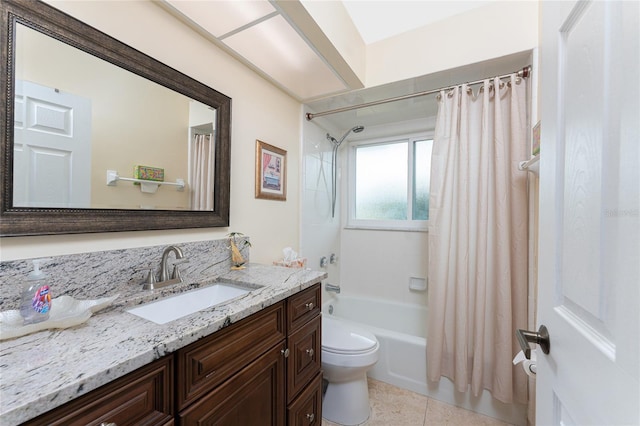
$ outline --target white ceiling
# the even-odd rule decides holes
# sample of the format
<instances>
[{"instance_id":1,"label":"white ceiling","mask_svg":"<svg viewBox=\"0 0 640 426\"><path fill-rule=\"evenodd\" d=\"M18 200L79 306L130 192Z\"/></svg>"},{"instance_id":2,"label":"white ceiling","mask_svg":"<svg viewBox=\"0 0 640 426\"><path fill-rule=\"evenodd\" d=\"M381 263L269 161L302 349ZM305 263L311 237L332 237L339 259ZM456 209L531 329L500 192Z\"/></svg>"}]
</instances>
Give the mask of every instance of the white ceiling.
<instances>
[{"instance_id":1,"label":"white ceiling","mask_svg":"<svg viewBox=\"0 0 640 426\"><path fill-rule=\"evenodd\" d=\"M424 0L400 1L378 0L374 1L352 0L344 0L343 3L353 22L366 44L370 44L451 17L485 5L492 1Z\"/></svg>"}]
</instances>

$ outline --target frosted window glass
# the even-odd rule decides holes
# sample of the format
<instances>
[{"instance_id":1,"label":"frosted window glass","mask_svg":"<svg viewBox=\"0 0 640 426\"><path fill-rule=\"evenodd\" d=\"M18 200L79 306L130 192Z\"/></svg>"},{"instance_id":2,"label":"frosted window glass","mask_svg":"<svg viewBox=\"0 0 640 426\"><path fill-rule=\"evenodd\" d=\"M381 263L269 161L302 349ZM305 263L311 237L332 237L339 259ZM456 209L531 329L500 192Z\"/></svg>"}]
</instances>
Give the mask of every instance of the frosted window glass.
<instances>
[{"instance_id":1,"label":"frosted window glass","mask_svg":"<svg viewBox=\"0 0 640 426\"><path fill-rule=\"evenodd\" d=\"M432 145L432 140L422 140L414 142L414 171L413 194L412 208L413 212L412 217L415 220L428 220L429 216L430 172Z\"/></svg>"},{"instance_id":2,"label":"frosted window glass","mask_svg":"<svg viewBox=\"0 0 640 426\"><path fill-rule=\"evenodd\" d=\"M407 204L408 142L390 144L363 146L356 148L356 187L355 218L359 220L407 220Z\"/></svg>"}]
</instances>

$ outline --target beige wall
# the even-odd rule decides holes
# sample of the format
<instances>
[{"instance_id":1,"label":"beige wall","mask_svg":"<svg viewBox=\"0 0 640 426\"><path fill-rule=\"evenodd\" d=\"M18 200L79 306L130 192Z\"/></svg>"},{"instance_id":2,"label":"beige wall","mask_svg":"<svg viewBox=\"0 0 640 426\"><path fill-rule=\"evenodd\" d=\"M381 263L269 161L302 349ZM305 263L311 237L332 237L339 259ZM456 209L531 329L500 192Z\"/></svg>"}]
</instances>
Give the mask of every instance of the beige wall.
<instances>
[{"instance_id":1,"label":"beige wall","mask_svg":"<svg viewBox=\"0 0 640 426\"><path fill-rule=\"evenodd\" d=\"M528 51L538 45L538 1L505 1L493 2L465 13L368 45L366 59L366 87L371 87L409 78L430 74L500 57L514 53ZM457 80L450 84L458 84ZM488 76L477 76L481 78Z\"/></svg>"},{"instance_id":2,"label":"beige wall","mask_svg":"<svg viewBox=\"0 0 640 426\"><path fill-rule=\"evenodd\" d=\"M50 1L52 5L137 49L231 97L232 101L232 130L231 205L230 228L223 228L71 235L67 236L16 237L0 239L2 260L7 260L162 244L222 238L230 231L241 231L252 238L252 261L268 263L281 257L281 249L286 246L297 247L299 234L299 152L301 105L296 101L166 13L159 7L148 1L122 2L118 1L70 2ZM287 202L254 199L254 156L256 138L288 151Z\"/></svg>"}]
</instances>

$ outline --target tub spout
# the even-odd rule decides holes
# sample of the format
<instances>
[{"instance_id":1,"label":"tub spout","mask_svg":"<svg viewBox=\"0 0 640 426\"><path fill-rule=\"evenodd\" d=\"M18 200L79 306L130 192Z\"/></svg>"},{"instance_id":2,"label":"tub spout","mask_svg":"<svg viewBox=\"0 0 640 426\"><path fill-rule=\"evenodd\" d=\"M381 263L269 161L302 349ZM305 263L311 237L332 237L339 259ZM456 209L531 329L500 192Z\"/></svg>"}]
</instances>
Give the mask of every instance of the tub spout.
<instances>
[{"instance_id":1,"label":"tub spout","mask_svg":"<svg viewBox=\"0 0 640 426\"><path fill-rule=\"evenodd\" d=\"M341 292L341 289L339 285L334 285L327 283L325 285L325 290L329 292L334 292L338 294Z\"/></svg>"}]
</instances>

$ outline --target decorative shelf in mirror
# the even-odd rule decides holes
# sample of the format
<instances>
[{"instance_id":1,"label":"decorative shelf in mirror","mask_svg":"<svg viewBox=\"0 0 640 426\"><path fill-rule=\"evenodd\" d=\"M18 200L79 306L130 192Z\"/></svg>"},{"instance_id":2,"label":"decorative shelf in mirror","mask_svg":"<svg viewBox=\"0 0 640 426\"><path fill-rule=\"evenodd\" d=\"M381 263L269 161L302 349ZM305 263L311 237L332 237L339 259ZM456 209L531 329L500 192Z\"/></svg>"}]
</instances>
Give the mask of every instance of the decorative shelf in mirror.
<instances>
[{"instance_id":1,"label":"decorative shelf in mirror","mask_svg":"<svg viewBox=\"0 0 640 426\"><path fill-rule=\"evenodd\" d=\"M132 178L120 177L117 171L113 170L107 170L106 179L106 184L109 186L116 186L118 181L126 181L140 184L141 193L156 193L159 186L163 185L176 186L178 191L184 191L185 187L185 183L183 179L176 179L176 182L163 182Z\"/></svg>"}]
</instances>

